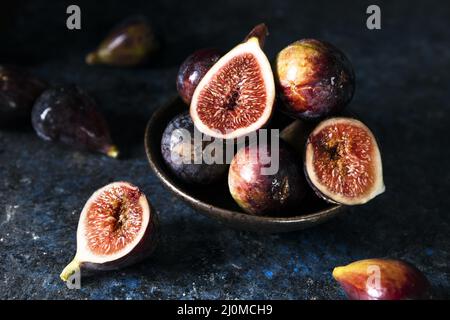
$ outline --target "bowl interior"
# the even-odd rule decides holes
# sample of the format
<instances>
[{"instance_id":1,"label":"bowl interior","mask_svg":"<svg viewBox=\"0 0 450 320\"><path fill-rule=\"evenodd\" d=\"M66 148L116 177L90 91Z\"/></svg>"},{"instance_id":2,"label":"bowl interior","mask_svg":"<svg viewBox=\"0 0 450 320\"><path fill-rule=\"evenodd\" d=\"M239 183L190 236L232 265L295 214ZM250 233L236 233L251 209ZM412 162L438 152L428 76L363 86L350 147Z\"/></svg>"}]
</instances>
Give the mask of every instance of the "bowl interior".
<instances>
[{"instance_id":1,"label":"bowl interior","mask_svg":"<svg viewBox=\"0 0 450 320\"><path fill-rule=\"evenodd\" d=\"M169 121L179 114L188 110L188 106L176 97L169 103L155 111L148 123L145 135L145 147L150 166L154 172L166 187L176 195L186 201L201 212L226 224L236 228L255 231L279 232L296 230L308 227L329 219L333 216L342 211L342 206L330 204L320 199L311 190L299 208L291 212L287 212L277 216L254 216L243 213L231 196L228 189L226 176L220 181L212 185L202 186L187 184L177 178L172 173L166 165L161 154L161 140L163 132ZM281 117L272 119L271 126L278 127L286 125L286 119Z\"/></svg>"}]
</instances>

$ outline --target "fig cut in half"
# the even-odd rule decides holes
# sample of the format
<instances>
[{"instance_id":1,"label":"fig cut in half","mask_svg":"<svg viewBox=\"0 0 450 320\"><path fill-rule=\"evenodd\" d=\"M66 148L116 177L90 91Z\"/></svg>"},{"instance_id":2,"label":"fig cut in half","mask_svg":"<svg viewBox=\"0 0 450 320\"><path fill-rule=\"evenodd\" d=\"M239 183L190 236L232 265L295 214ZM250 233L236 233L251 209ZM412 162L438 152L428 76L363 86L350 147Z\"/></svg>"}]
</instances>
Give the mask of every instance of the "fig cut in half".
<instances>
[{"instance_id":1,"label":"fig cut in half","mask_svg":"<svg viewBox=\"0 0 450 320\"><path fill-rule=\"evenodd\" d=\"M260 128L266 124L270 118L272 113L275 95L274 79L270 63L261 48L268 30L264 24L260 24L253 29L243 42L235 47L215 63L202 79L195 90L190 105L190 113L193 121L198 130L204 134L215 138L232 139L245 135Z\"/></svg>"},{"instance_id":2,"label":"fig cut in half","mask_svg":"<svg viewBox=\"0 0 450 320\"><path fill-rule=\"evenodd\" d=\"M92 270L111 270L121 268L140 261L152 253L156 246L158 238L158 222L156 214L148 202L144 194L135 186L126 182L114 182L99 189L88 200L81 213L77 231L77 251L73 261L66 266L60 276L62 280L68 281L70 276L77 270L81 269Z\"/></svg>"},{"instance_id":3,"label":"fig cut in half","mask_svg":"<svg viewBox=\"0 0 450 320\"><path fill-rule=\"evenodd\" d=\"M363 204L384 192L385 188L383 180L381 155L376 141L371 131L361 122L355 119L339 117L327 119L319 124L308 137L305 153L305 170L308 181L317 194L329 202L351 205Z\"/></svg>"}]
</instances>

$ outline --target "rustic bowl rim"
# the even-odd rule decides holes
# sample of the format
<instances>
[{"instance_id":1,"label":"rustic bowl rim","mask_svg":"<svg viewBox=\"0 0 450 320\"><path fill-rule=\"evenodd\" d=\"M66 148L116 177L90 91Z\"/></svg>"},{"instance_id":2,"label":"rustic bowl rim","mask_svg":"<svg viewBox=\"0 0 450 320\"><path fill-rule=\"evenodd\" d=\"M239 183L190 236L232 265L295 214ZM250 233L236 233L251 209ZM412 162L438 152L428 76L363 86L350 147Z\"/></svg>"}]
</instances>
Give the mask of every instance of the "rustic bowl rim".
<instances>
[{"instance_id":1,"label":"rustic bowl rim","mask_svg":"<svg viewBox=\"0 0 450 320\"><path fill-rule=\"evenodd\" d=\"M345 207L344 205L330 203L330 207L312 213L294 216L260 216L247 214L243 212L226 209L203 201L193 196L179 188L166 173L164 168L159 165L155 152L161 152L159 147L158 150L150 150L150 131L153 124L164 114L170 106L176 103L179 98L174 96L170 101L154 111L147 123L145 131L144 144L146 155L151 169L164 186L175 195L181 198L195 209L198 209L202 214L221 221L230 223L234 220L245 220L249 223L262 224L266 225L270 224L275 225L298 224L298 228L292 229L291 227L289 231L305 228L300 225L309 222L312 226L335 216L342 212Z\"/></svg>"}]
</instances>

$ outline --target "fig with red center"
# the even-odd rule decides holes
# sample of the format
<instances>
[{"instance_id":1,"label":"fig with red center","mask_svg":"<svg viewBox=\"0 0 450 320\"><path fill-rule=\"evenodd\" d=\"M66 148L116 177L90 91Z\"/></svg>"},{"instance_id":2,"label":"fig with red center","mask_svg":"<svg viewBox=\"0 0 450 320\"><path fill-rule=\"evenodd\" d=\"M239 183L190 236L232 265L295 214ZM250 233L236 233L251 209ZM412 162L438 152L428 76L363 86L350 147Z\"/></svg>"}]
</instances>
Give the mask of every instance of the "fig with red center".
<instances>
[{"instance_id":1,"label":"fig with red center","mask_svg":"<svg viewBox=\"0 0 450 320\"><path fill-rule=\"evenodd\" d=\"M350 118L330 118L320 123L308 137L305 153L305 170L308 181L317 194L329 202L351 205L363 204L384 192L385 188L383 180L381 155L375 138L370 130L360 121Z\"/></svg>"},{"instance_id":2,"label":"fig with red center","mask_svg":"<svg viewBox=\"0 0 450 320\"><path fill-rule=\"evenodd\" d=\"M240 137L256 130L265 125L272 115L275 93L274 79L269 61L261 48L267 33L266 25L262 24L255 27L241 44L235 47L215 63L202 79L195 90L190 105L190 114L195 125L199 131L211 137L229 139Z\"/></svg>"},{"instance_id":3,"label":"fig with red center","mask_svg":"<svg viewBox=\"0 0 450 320\"><path fill-rule=\"evenodd\" d=\"M77 232L77 251L73 261L66 266L60 276L62 280L67 281L74 272L79 269L98 270L111 270L124 267L140 261L152 253L156 246L158 238L158 222L156 213L149 204L144 194L135 186L127 182L114 182L96 191L89 199L81 212Z\"/></svg>"}]
</instances>

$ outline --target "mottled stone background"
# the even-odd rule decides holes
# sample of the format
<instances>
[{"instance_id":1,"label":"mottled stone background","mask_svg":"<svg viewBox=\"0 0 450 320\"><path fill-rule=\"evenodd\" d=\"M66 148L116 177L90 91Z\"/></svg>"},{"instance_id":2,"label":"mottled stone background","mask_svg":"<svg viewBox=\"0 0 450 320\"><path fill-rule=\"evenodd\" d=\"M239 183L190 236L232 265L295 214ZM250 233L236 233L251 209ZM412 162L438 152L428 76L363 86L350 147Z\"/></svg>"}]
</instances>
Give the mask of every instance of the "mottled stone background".
<instances>
[{"instance_id":1,"label":"mottled stone background","mask_svg":"<svg viewBox=\"0 0 450 320\"><path fill-rule=\"evenodd\" d=\"M112 125L114 138L123 151L124 158L116 160L40 141L29 127L0 132L0 298L53 299L190 299L194 298L255 299L340 299L345 297L331 275L332 268L361 258L379 257L403 258L415 264L431 279L435 297L450 298L449 262L450 258L449 232L450 172L443 166L449 163L449 100L450 40L449 7L446 1L401 1L377 2L382 8L382 30L370 31L365 28L366 10L371 1L165 1L130 1L2 1L0 8L0 63L13 63L25 66L52 83L76 83L93 94ZM180 61L197 48L215 46L226 50L242 39L250 28L261 21L268 23L271 34L265 45L270 58L292 41L306 37L315 37L330 41L347 53L354 65L357 76L357 91L351 106L373 130L381 142L387 192L365 206L351 208L347 214L315 228L289 234L265 235L235 231L202 216L168 193L150 170L144 153L143 138L145 123L154 111L176 93L175 78ZM136 266L82 279L82 290L68 290L57 276L75 252L75 232L79 213L87 199L94 190L113 180L129 180L143 189L160 214L163 235L162 244L151 258ZM148 16L164 41L164 49L149 67L133 69L91 67L84 64L84 56L116 22L134 12ZM82 7L82 31L65 30L65 7L74 2Z\"/></svg>"}]
</instances>

